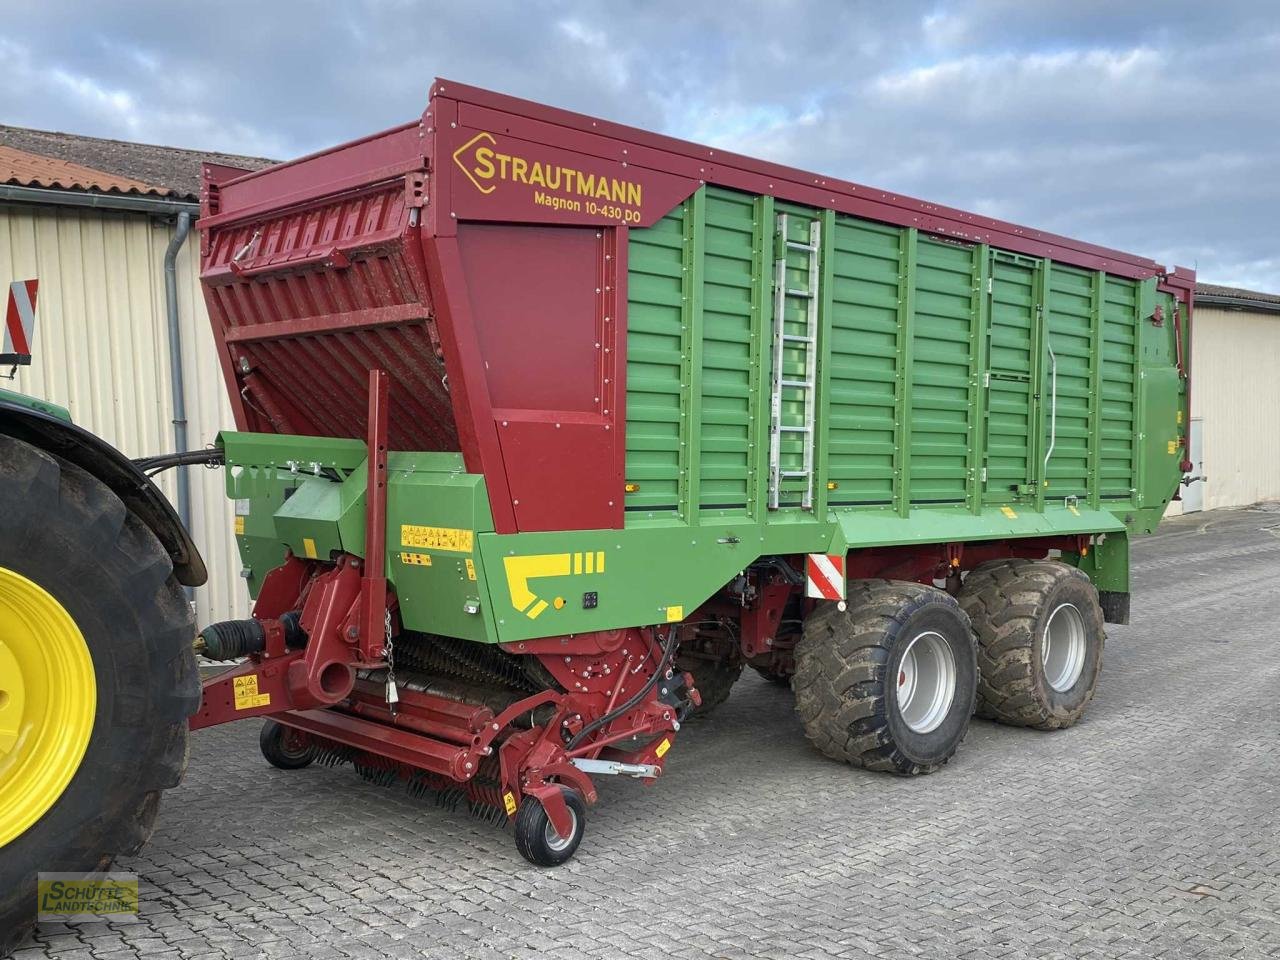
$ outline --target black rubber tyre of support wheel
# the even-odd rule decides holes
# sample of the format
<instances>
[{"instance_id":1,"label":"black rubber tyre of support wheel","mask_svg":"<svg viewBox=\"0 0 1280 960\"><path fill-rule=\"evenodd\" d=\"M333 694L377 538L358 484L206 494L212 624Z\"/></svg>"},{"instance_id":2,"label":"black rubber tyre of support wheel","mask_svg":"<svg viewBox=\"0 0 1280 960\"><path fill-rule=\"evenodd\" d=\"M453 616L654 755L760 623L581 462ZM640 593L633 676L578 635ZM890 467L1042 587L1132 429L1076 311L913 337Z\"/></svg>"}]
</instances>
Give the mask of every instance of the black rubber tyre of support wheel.
<instances>
[{"instance_id":1,"label":"black rubber tyre of support wheel","mask_svg":"<svg viewBox=\"0 0 1280 960\"><path fill-rule=\"evenodd\" d=\"M84 471L26 443L0 435L0 564L40 585L66 608L84 637L94 669L97 705L86 753L68 785L42 817L0 850L0 957L17 947L28 935L35 920L38 871L86 872L107 870L117 856L135 853L152 833L162 790L178 785L187 764L188 719L200 702L200 682L191 644L195 633L191 608L173 575L171 560L152 532L104 485Z\"/></svg>"},{"instance_id":2,"label":"black rubber tyre of support wheel","mask_svg":"<svg viewBox=\"0 0 1280 960\"><path fill-rule=\"evenodd\" d=\"M303 768L311 764L316 758L318 750L315 744L302 735L290 728L269 718L262 725L259 738L260 749L264 757L271 765L283 770L294 770Z\"/></svg>"},{"instance_id":3,"label":"black rubber tyre of support wheel","mask_svg":"<svg viewBox=\"0 0 1280 960\"><path fill-rule=\"evenodd\" d=\"M840 611L835 603L822 603L805 619L803 633L795 651L796 670L792 680L797 709L807 737L825 756L863 768L905 775L932 773L950 760L966 734L976 698L977 671L974 641L967 616L949 594L933 587L901 581L865 580L849 583L846 611ZM909 728L898 706L896 684L905 651L914 638L932 631L944 637L957 673L953 699L939 725L925 734Z\"/></svg>"},{"instance_id":4,"label":"black rubber tyre of support wheel","mask_svg":"<svg viewBox=\"0 0 1280 960\"><path fill-rule=\"evenodd\" d=\"M1011 559L987 562L967 575L958 597L973 624L978 641L979 685L977 715L1003 723L1045 730L1063 729L1079 722L1094 694L1101 666L1105 637L1104 621L1096 590L1084 572L1060 561ZM1042 658L1045 630L1051 613L1066 602L1075 606L1082 616L1086 641L1085 657L1079 679L1066 691L1055 691L1047 680Z\"/></svg>"},{"instance_id":5,"label":"black rubber tyre of support wheel","mask_svg":"<svg viewBox=\"0 0 1280 960\"><path fill-rule=\"evenodd\" d=\"M557 866L567 861L574 855L585 833L586 817L586 804L578 792L567 787L559 787L573 819L573 832L563 847L554 846L546 834L551 830L549 818L541 802L529 795L524 798L516 814L514 828L517 849L523 858L535 865L545 867Z\"/></svg>"},{"instance_id":6,"label":"black rubber tyre of support wheel","mask_svg":"<svg viewBox=\"0 0 1280 960\"><path fill-rule=\"evenodd\" d=\"M730 660L711 660L694 657L677 657L675 664L677 671L690 673L694 679L694 686L701 698L701 704L693 710L688 719L695 720L706 716L728 699L743 670L742 662Z\"/></svg>"},{"instance_id":7,"label":"black rubber tyre of support wheel","mask_svg":"<svg viewBox=\"0 0 1280 960\"><path fill-rule=\"evenodd\" d=\"M763 667L755 666L753 663L752 668L761 678L774 685L786 688L791 686L791 674L778 673Z\"/></svg>"}]
</instances>

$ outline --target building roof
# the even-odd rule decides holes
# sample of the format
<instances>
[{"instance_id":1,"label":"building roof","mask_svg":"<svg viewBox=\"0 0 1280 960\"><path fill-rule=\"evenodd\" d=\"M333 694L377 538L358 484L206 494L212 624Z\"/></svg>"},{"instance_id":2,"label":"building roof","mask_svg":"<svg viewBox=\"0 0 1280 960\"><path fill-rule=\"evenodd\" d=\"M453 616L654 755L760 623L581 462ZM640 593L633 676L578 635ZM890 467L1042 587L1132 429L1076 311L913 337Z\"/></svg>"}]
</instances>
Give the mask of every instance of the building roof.
<instances>
[{"instance_id":1,"label":"building roof","mask_svg":"<svg viewBox=\"0 0 1280 960\"><path fill-rule=\"evenodd\" d=\"M1268 312L1280 312L1280 294L1265 293L1246 289L1207 283L1197 283L1195 292L1197 302L1202 304Z\"/></svg>"},{"instance_id":2,"label":"building roof","mask_svg":"<svg viewBox=\"0 0 1280 960\"><path fill-rule=\"evenodd\" d=\"M172 191L129 178L114 175L64 160L42 156L0 144L0 183L53 189L161 196L168 196Z\"/></svg>"},{"instance_id":3,"label":"building roof","mask_svg":"<svg viewBox=\"0 0 1280 960\"><path fill-rule=\"evenodd\" d=\"M0 182L82 191L128 193L195 201L199 194L201 165L207 162L256 170L276 162L270 159L137 143L0 125ZM9 162L2 159L10 150L44 162L25 168L32 179L9 178ZM49 165L62 161L62 169ZM43 182L52 175L54 183Z\"/></svg>"}]
</instances>

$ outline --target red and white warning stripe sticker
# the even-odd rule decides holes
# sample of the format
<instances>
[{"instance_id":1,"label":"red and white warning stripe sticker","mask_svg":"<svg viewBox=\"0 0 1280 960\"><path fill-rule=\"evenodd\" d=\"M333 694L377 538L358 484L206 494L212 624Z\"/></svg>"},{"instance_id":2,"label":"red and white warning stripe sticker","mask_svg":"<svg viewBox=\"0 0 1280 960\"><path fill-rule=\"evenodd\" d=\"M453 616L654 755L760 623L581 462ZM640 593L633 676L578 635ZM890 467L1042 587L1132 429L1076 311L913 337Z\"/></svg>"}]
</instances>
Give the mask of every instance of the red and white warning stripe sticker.
<instances>
[{"instance_id":1,"label":"red and white warning stripe sticker","mask_svg":"<svg viewBox=\"0 0 1280 960\"><path fill-rule=\"evenodd\" d=\"M844 600L846 595L845 560L844 555L808 554L806 558L806 597L833 600Z\"/></svg>"},{"instance_id":2,"label":"red and white warning stripe sticker","mask_svg":"<svg viewBox=\"0 0 1280 960\"><path fill-rule=\"evenodd\" d=\"M36 279L11 282L5 318L3 341L0 352L7 355L30 356L34 332L34 320L38 283Z\"/></svg>"}]
</instances>

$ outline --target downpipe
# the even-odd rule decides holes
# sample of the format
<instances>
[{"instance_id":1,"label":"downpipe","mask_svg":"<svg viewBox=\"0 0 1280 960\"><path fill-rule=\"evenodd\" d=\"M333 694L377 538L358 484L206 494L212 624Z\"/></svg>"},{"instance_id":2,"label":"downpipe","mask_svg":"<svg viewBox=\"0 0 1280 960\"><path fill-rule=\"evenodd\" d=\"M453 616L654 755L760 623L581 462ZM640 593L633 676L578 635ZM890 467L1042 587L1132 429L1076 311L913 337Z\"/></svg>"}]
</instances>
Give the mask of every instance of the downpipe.
<instances>
[{"instance_id":1,"label":"downpipe","mask_svg":"<svg viewBox=\"0 0 1280 960\"><path fill-rule=\"evenodd\" d=\"M176 259L190 232L192 221L191 213L184 211L177 214L174 232L167 247L164 259L164 271L171 379L170 383L173 413L174 450L187 451L187 420L183 371L181 334L177 298ZM191 530L191 501L189 476L186 468L179 468L176 479L177 491L177 508L180 521L189 534ZM186 591L189 601L193 596L194 590L187 586Z\"/></svg>"}]
</instances>

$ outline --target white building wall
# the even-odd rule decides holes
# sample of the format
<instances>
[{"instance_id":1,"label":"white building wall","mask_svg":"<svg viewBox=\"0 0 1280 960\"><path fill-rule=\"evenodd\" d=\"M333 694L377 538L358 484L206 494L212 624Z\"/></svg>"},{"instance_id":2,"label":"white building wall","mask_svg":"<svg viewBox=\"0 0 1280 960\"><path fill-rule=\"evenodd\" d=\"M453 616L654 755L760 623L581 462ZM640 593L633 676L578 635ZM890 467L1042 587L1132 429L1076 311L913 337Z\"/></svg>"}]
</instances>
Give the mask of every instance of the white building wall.
<instances>
[{"instance_id":1,"label":"white building wall","mask_svg":"<svg viewBox=\"0 0 1280 960\"><path fill-rule=\"evenodd\" d=\"M1280 499L1280 314L1226 309L1205 305L1195 309L1192 338L1192 416L1202 418L1205 482L1204 509L1247 505L1263 500Z\"/></svg>"},{"instance_id":2,"label":"white building wall","mask_svg":"<svg viewBox=\"0 0 1280 960\"><path fill-rule=\"evenodd\" d=\"M33 365L19 370L16 385L0 380L0 385L68 407L76 423L104 438L132 458L173 451L172 400L163 262L173 226L141 214L0 203L0 291L12 280L39 278ZM211 442L219 430L234 427L198 282L198 236L193 229L177 260L177 273L189 443L194 448ZM195 591L198 624L248 615L249 601L232 532L232 507L224 493L222 471L191 466L192 533L209 569L209 583ZM176 496L176 468L161 475L158 483L171 500Z\"/></svg>"}]
</instances>

